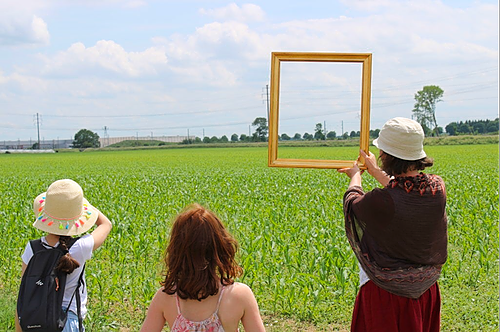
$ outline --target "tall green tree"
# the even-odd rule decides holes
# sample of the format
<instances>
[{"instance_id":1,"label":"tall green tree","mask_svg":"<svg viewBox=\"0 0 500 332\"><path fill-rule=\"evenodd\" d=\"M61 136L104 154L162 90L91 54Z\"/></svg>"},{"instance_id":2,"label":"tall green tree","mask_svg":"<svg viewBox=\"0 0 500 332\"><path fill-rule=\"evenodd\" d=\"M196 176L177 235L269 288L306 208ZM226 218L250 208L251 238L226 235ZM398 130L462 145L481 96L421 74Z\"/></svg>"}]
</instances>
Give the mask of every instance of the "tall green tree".
<instances>
[{"instance_id":1,"label":"tall green tree","mask_svg":"<svg viewBox=\"0 0 500 332\"><path fill-rule=\"evenodd\" d=\"M86 129L82 129L76 133L74 138L73 145L74 148L96 148L100 147L99 136L98 134Z\"/></svg>"},{"instance_id":2,"label":"tall green tree","mask_svg":"<svg viewBox=\"0 0 500 332\"><path fill-rule=\"evenodd\" d=\"M322 125L321 123L317 123L315 128L315 132L314 137L316 140L324 140L325 138L325 134L324 136Z\"/></svg>"},{"instance_id":3,"label":"tall green tree","mask_svg":"<svg viewBox=\"0 0 500 332\"><path fill-rule=\"evenodd\" d=\"M436 118L436 111L435 113L436 104L442 100L441 98L445 92L438 86L431 85L429 86L424 86L423 89L417 92L414 97L415 99L415 103L413 111L412 111L416 119L422 126L426 126L430 128L434 128L433 132L438 136L439 136L438 126Z\"/></svg>"},{"instance_id":4,"label":"tall green tree","mask_svg":"<svg viewBox=\"0 0 500 332\"><path fill-rule=\"evenodd\" d=\"M266 141L268 132L267 119L262 117L257 117L252 124L253 127L256 127L254 134L254 136L257 136L258 140L262 141Z\"/></svg>"}]
</instances>

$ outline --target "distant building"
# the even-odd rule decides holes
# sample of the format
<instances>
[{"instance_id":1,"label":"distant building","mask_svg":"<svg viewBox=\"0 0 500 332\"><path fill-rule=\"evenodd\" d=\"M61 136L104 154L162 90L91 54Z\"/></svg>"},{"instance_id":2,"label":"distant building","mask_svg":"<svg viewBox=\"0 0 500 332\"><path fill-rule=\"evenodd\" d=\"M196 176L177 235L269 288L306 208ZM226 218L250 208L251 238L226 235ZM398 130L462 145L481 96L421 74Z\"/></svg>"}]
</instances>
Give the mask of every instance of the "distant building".
<instances>
[{"instance_id":1,"label":"distant building","mask_svg":"<svg viewBox=\"0 0 500 332\"><path fill-rule=\"evenodd\" d=\"M145 136L141 137L137 136L130 136L126 137L100 137L99 139L101 147L106 147L113 144L128 140L139 140L148 141L152 140L165 142L172 143L180 143L188 138L188 136ZM194 138L194 136L190 136L190 138Z\"/></svg>"},{"instance_id":2,"label":"distant building","mask_svg":"<svg viewBox=\"0 0 500 332\"><path fill-rule=\"evenodd\" d=\"M35 144L38 143L37 140L16 140L10 141L4 140L0 142L0 150L15 150L32 149ZM52 149L71 148L73 141L72 139L55 139L51 140L40 140L40 149L44 150L47 149Z\"/></svg>"},{"instance_id":3,"label":"distant building","mask_svg":"<svg viewBox=\"0 0 500 332\"><path fill-rule=\"evenodd\" d=\"M146 136L142 137L134 136L129 136L127 137L104 137L99 138L100 146L104 147L127 140L153 140L171 143L181 143L183 140L188 139L188 136ZM20 150L31 149L35 146L36 147L37 140L4 140L0 142L0 150ZM40 149L44 150L47 149L55 149L72 148L73 139L54 139L50 140L40 140ZM189 137L193 139L194 135Z\"/></svg>"}]
</instances>

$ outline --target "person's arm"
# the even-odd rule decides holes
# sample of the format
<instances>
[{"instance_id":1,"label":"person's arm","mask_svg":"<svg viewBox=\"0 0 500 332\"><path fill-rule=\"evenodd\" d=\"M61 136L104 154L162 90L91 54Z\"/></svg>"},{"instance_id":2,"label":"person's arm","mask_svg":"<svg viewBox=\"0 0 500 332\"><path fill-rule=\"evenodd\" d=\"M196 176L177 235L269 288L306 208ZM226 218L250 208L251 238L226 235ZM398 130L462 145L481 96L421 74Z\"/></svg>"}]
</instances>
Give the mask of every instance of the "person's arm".
<instances>
[{"instance_id":1,"label":"person's arm","mask_svg":"<svg viewBox=\"0 0 500 332\"><path fill-rule=\"evenodd\" d=\"M389 175L386 174L383 170L378 167L377 161L375 155L372 153L370 151L368 156L363 150L360 150L360 154L365 160L365 165L367 168L368 173L376 179L379 183L385 187L389 183L390 179Z\"/></svg>"},{"instance_id":2,"label":"person's arm","mask_svg":"<svg viewBox=\"0 0 500 332\"><path fill-rule=\"evenodd\" d=\"M112 226L111 222L103 213L99 211L99 215L97 220L96 221L97 228L91 233L92 236L94 240L93 252L94 251L102 245L106 239L111 230Z\"/></svg>"},{"instance_id":3,"label":"person's arm","mask_svg":"<svg viewBox=\"0 0 500 332\"><path fill-rule=\"evenodd\" d=\"M15 328L16 332L22 332L22 330L20 326L17 310L17 306L16 308L15 321ZM22 268L21 279L27 267L27 263L26 265L23 261L22 264Z\"/></svg>"},{"instance_id":4,"label":"person's arm","mask_svg":"<svg viewBox=\"0 0 500 332\"><path fill-rule=\"evenodd\" d=\"M361 172L358 166L357 161L355 161L352 168L346 168L338 169L338 172L343 173L345 173L351 180L349 186L349 188L356 186L361 186Z\"/></svg>"},{"instance_id":5,"label":"person's arm","mask_svg":"<svg viewBox=\"0 0 500 332\"><path fill-rule=\"evenodd\" d=\"M259 309L258 304L252 291L249 287L245 285L245 291L243 297L244 309L244 313L241 319L245 331L252 332L256 331L257 332L265 332L265 328L261 317Z\"/></svg>"},{"instance_id":6,"label":"person's arm","mask_svg":"<svg viewBox=\"0 0 500 332\"><path fill-rule=\"evenodd\" d=\"M166 322L163 311L163 307L161 298L163 294L162 293L161 289L157 291L157 292L153 298L147 312L147 314L142 326L140 332L150 332L150 331L154 332L158 331L158 332L162 331L163 327L164 327Z\"/></svg>"}]
</instances>

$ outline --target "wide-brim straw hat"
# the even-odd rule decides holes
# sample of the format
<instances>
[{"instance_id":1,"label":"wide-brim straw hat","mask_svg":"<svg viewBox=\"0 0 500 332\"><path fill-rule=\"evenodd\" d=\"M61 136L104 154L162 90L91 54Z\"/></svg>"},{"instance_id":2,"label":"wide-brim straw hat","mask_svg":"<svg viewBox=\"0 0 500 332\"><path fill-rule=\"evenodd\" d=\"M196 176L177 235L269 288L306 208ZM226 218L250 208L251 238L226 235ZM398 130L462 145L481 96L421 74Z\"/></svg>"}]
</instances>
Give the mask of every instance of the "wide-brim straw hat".
<instances>
[{"instance_id":1,"label":"wide-brim straw hat","mask_svg":"<svg viewBox=\"0 0 500 332\"><path fill-rule=\"evenodd\" d=\"M79 184L72 180L68 179L64 179L56 181L50 185L46 192L39 195L34 200L33 207L36 218L33 224L34 227L48 233L65 236L71 236L83 234L91 228L95 223L98 217L99 211L90 204L83 196L83 191Z\"/></svg>"},{"instance_id":2,"label":"wide-brim straw hat","mask_svg":"<svg viewBox=\"0 0 500 332\"><path fill-rule=\"evenodd\" d=\"M403 160L412 161L418 160L427 156L423 148L423 143L425 135L422 126L417 122L407 118L397 117L387 121L380 131L378 138L373 141L373 144L378 148L386 153Z\"/></svg>"}]
</instances>

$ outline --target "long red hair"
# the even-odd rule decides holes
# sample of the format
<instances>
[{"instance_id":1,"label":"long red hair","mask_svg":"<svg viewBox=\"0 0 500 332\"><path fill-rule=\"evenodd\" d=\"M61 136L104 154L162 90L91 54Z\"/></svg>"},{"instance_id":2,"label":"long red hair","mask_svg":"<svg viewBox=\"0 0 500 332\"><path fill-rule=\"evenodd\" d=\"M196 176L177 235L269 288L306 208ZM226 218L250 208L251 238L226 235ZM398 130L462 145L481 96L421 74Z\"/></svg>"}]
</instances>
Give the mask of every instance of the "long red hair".
<instances>
[{"instance_id":1,"label":"long red hair","mask_svg":"<svg viewBox=\"0 0 500 332\"><path fill-rule=\"evenodd\" d=\"M230 235L216 215L198 204L194 204L176 217L171 230L170 239L165 255L165 270L163 274L165 278L161 283L164 292L171 295L176 293L181 299L195 299L200 301L210 296L218 293L220 284L225 285L233 284L235 278L241 275L243 269L235 262L235 257L238 247L237 241Z\"/></svg>"}]
</instances>

